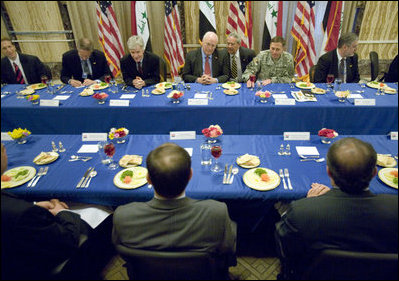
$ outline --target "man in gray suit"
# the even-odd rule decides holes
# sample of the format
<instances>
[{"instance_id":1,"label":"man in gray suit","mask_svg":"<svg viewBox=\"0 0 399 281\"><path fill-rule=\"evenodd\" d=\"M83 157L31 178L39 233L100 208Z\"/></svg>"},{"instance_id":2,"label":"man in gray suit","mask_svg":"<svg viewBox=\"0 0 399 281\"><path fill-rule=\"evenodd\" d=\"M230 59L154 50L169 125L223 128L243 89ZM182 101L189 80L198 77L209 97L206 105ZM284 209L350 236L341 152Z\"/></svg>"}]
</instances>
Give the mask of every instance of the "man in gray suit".
<instances>
[{"instance_id":1,"label":"man in gray suit","mask_svg":"<svg viewBox=\"0 0 399 281\"><path fill-rule=\"evenodd\" d=\"M292 202L276 226L276 235L282 267L282 279L294 280L300 278L303 271L309 263L312 257L320 250L329 248L359 252L398 253L398 196L385 194L376 195L370 192L369 187L370 182L377 173L376 162L377 155L373 147L369 144L355 138L344 138L334 143L330 148L327 155L327 172L331 182L332 190L323 184L314 183L308 193L306 198Z\"/></svg>"},{"instance_id":2,"label":"man in gray suit","mask_svg":"<svg viewBox=\"0 0 399 281\"><path fill-rule=\"evenodd\" d=\"M191 159L186 150L174 143L165 143L149 153L146 162L148 170L147 181L154 186L154 198L147 202L134 202L120 206L114 212L112 240L114 244L137 249L160 251L200 251L223 257L228 265L236 265L235 253L236 249L236 224L230 219L226 204L212 200L196 200L186 197L185 189L192 176Z\"/></svg>"},{"instance_id":3,"label":"man in gray suit","mask_svg":"<svg viewBox=\"0 0 399 281\"><path fill-rule=\"evenodd\" d=\"M211 32L206 32L202 41L202 47L196 50L191 51L187 54L182 76L184 81L192 83L194 82L204 84L223 83L227 81L229 77L228 60L227 56L222 51L218 51L216 48L218 41L217 33Z\"/></svg>"},{"instance_id":4,"label":"man in gray suit","mask_svg":"<svg viewBox=\"0 0 399 281\"><path fill-rule=\"evenodd\" d=\"M243 82L242 75L246 69L247 66L252 60L256 55L254 50L246 48L241 46L241 37L235 32L231 32L227 38L227 47L225 50L227 57L228 55L229 76L230 80L233 80L237 82Z\"/></svg>"}]
</instances>

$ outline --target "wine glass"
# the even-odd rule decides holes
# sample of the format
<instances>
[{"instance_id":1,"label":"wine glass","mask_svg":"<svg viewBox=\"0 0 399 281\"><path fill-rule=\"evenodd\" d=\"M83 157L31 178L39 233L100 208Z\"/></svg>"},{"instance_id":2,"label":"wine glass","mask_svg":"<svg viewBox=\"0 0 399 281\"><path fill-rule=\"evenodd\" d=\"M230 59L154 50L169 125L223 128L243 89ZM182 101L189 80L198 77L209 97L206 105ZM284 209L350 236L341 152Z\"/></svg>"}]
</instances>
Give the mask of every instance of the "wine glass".
<instances>
[{"instance_id":1,"label":"wine glass","mask_svg":"<svg viewBox=\"0 0 399 281\"><path fill-rule=\"evenodd\" d=\"M211 154L215 159L211 168L211 171L214 172L218 172L222 171L222 167L218 162L218 158L221 156L222 152L222 148L220 144L216 145L213 145L211 148Z\"/></svg>"},{"instance_id":2,"label":"wine glass","mask_svg":"<svg viewBox=\"0 0 399 281\"><path fill-rule=\"evenodd\" d=\"M108 141L109 142L102 142L98 143L99 151L100 155L102 159L102 163L106 165L108 165L108 169L113 170L117 168L117 164L112 160L113 156L115 153L115 146L112 142Z\"/></svg>"},{"instance_id":3,"label":"wine glass","mask_svg":"<svg viewBox=\"0 0 399 281\"><path fill-rule=\"evenodd\" d=\"M41 78L41 83L48 85L47 84L48 80L48 76L46 75L42 75Z\"/></svg>"},{"instance_id":4,"label":"wine glass","mask_svg":"<svg viewBox=\"0 0 399 281\"><path fill-rule=\"evenodd\" d=\"M326 81L328 85L326 86L331 87L333 82L334 82L334 74L328 74L326 80Z\"/></svg>"},{"instance_id":5,"label":"wine glass","mask_svg":"<svg viewBox=\"0 0 399 281\"><path fill-rule=\"evenodd\" d=\"M253 90L255 86L256 76L256 75L251 74L249 78L249 79L254 86L250 88L252 89L250 90Z\"/></svg>"},{"instance_id":6,"label":"wine glass","mask_svg":"<svg viewBox=\"0 0 399 281\"><path fill-rule=\"evenodd\" d=\"M104 80L108 85L111 81L111 75L105 75L104 78Z\"/></svg>"}]
</instances>

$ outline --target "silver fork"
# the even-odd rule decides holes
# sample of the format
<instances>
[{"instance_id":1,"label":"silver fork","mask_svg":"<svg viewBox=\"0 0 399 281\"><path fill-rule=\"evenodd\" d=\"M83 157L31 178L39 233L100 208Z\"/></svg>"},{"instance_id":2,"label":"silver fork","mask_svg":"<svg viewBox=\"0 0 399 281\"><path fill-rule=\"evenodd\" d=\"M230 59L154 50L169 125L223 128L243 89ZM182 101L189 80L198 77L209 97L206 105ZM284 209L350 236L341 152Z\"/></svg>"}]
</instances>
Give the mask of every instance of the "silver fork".
<instances>
[{"instance_id":1,"label":"silver fork","mask_svg":"<svg viewBox=\"0 0 399 281\"><path fill-rule=\"evenodd\" d=\"M36 185L38 181L41 177L42 176L46 175L48 170L48 166L46 166L42 172L43 173L39 173L37 178L34 183L33 183L31 187L35 187L35 185Z\"/></svg>"},{"instance_id":2,"label":"silver fork","mask_svg":"<svg viewBox=\"0 0 399 281\"><path fill-rule=\"evenodd\" d=\"M285 168L284 170L284 174L287 179L289 189L292 190L293 190L289 176L288 168Z\"/></svg>"},{"instance_id":3,"label":"silver fork","mask_svg":"<svg viewBox=\"0 0 399 281\"><path fill-rule=\"evenodd\" d=\"M31 187L36 178L43 173L44 169L44 167L41 167L38 172L32 179L28 184L27 187Z\"/></svg>"},{"instance_id":4,"label":"silver fork","mask_svg":"<svg viewBox=\"0 0 399 281\"><path fill-rule=\"evenodd\" d=\"M287 186L284 179L283 169L279 169L279 174L283 182L284 189L287 189Z\"/></svg>"}]
</instances>

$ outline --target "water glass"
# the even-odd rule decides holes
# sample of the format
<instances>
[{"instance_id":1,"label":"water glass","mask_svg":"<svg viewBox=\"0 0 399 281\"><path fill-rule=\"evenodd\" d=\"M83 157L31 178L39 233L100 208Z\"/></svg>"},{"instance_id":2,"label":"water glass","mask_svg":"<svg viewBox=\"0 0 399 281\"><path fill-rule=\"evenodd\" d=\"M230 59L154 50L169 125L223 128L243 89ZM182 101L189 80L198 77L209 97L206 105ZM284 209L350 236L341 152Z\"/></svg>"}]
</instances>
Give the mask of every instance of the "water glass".
<instances>
[{"instance_id":1,"label":"water glass","mask_svg":"<svg viewBox=\"0 0 399 281\"><path fill-rule=\"evenodd\" d=\"M205 142L206 143L202 143L200 147L201 153L201 165L209 165L212 163L211 154L211 150L212 146L209 143Z\"/></svg>"},{"instance_id":2,"label":"water glass","mask_svg":"<svg viewBox=\"0 0 399 281\"><path fill-rule=\"evenodd\" d=\"M334 82L335 86L334 84L334 90L337 91L341 91L341 89L342 79L340 78L336 78Z\"/></svg>"}]
</instances>

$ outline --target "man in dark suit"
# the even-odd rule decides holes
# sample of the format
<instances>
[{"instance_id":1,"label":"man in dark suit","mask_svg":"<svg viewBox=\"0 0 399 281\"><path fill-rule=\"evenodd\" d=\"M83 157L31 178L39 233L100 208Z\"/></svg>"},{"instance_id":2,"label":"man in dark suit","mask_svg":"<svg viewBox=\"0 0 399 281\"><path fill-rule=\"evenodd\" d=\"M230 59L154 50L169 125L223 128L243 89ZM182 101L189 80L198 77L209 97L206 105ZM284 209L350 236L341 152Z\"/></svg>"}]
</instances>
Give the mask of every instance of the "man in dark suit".
<instances>
[{"instance_id":1,"label":"man in dark suit","mask_svg":"<svg viewBox=\"0 0 399 281\"><path fill-rule=\"evenodd\" d=\"M333 74L335 78L341 78L343 83L355 83L359 82L360 78L358 66L358 57L356 53L355 54L358 44L358 38L356 34L352 33L348 33L341 35L338 41L338 48L326 53L319 58L316 68L314 78L314 83L326 83L326 79L328 74Z\"/></svg>"},{"instance_id":2,"label":"man in dark suit","mask_svg":"<svg viewBox=\"0 0 399 281\"><path fill-rule=\"evenodd\" d=\"M241 46L241 37L235 32L233 32L228 35L227 40L227 48L225 49L228 54L225 54L228 56L229 76L230 80L233 80L237 82L243 82L242 78L242 74L243 74L247 66L252 60L256 55L254 50L246 48Z\"/></svg>"},{"instance_id":3,"label":"man in dark suit","mask_svg":"<svg viewBox=\"0 0 399 281\"><path fill-rule=\"evenodd\" d=\"M229 79L228 58L224 51L218 51L216 48L218 41L217 35L213 32L206 32L202 41L202 47L196 50L191 51L187 54L182 76L184 81L192 83L194 82L202 84L224 83Z\"/></svg>"},{"instance_id":4,"label":"man in dark suit","mask_svg":"<svg viewBox=\"0 0 399 281\"><path fill-rule=\"evenodd\" d=\"M332 189L322 184L314 183L308 193L306 198L295 201L290 204L287 211L282 214L281 221L276 224L276 236L282 267L282 278L291 280L300 278L302 273L315 253L320 250L330 248L352 251L363 252L398 253L398 196L385 194L374 195L369 189L370 182L377 173L376 162L377 156L375 150L370 144L354 138L344 138L331 145L327 155L327 173L330 178Z\"/></svg>"},{"instance_id":5,"label":"man in dark suit","mask_svg":"<svg viewBox=\"0 0 399 281\"><path fill-rule=\"evenodd\" d=\"M125 55L120 61L121 65L121 69L124 81L127 85L131 85L140 90L143 87L155 84L160 82L160 60L158 56L152 53L145 51L144 41L141 36L134 35L130 37L127 42L127 45L129 50L129 54Z\"/></svg>"},{"instance_id":6,"label":"man in dark suit","mask_svg":"<svg viewBox=\"0 0 399 281\"><path fill-rule=\"evenodd\" d=\"M105 75L111 75L111 73L104 53L93 49L93 44L91 40L87 38L81 38L77 44L77 50L70 50L63 54L62 60L61 81L74 87L93 85L97 82L94 80L104 80Z\"/></svg>"},{"instance_id":7,"label":"man in dark suit","mask_svg":"<svg viewBox=\"0 0 399 281\"><path fill-rule=\"evenodd\" d=\"M58 277L66 278L66 280L75 279L88 279L99 278L102 269L114 254L114 250L111 241L112 217L111 215L94 230L75 213L68 211L69 207L64 203L55 198L49 201L31 202L24 200L2 190L1 195L1 274L3 280L11 279L20 280L35 280L46 279L55 280L54 269L64 262L68 260ZM7 168L7 156L5 147L1 142L1 175Z\"/></svg>"},{"instance_id":8,"label":"man in dark suit","mask_svg":"<svg viewBox=\"0 0 399 281\"><path fill-rule=\"evenodd\" d=\"M191 159L187 151L183 148L173 143L165 143L149 153L146 162L148 171L147 178L148 182L154 186L154 198L148 202L134 202L120 206L115 210L112 238L114 244L137 249L173 251L197 251L206 252L216 256L221 256L219 260L228 260L227 265L236 265L235 255L236 247L236 224L230 219L226 204L213 200L196 200L186 197L185 189L192 176Z\"/></svg>"},{"instance_id":9,"label":"man in dark suit","mask_svg":"<svg viewBox=\"0 0 399 281\"><path fill-rule=\"evenodd\" d=\"M1 38L1 45L2 53L5 57L1 61L1 83L16 84L32 84L41 82L41 76L45 75L51 80L51 73L49 69L42 63L38 57L26 54L18 53L15 46L9 38Z\"/></svg>"}]
</instances>

